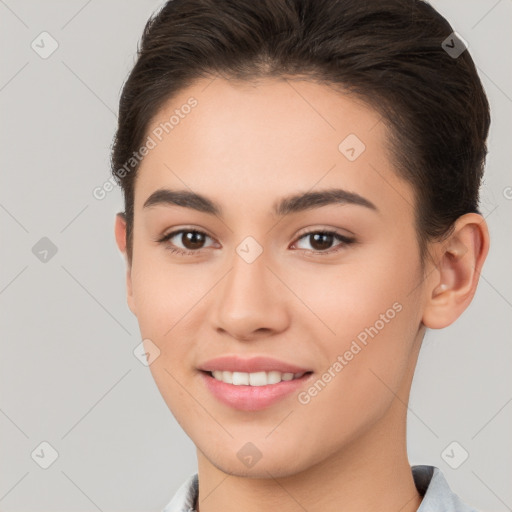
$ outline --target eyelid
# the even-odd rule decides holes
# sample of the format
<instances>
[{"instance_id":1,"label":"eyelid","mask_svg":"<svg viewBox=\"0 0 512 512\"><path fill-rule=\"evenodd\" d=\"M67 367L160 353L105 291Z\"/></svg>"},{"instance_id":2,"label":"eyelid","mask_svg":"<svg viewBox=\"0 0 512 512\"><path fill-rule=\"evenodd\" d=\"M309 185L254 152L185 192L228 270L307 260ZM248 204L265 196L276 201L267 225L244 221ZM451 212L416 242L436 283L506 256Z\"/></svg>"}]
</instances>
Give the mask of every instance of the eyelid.
<instances>
[{"instance_id":1,"label":"eyelid","mask_svg":"<svg viewBox=\"0 0 512 512\"><path fill-rule=\"evenodd\" d=\"M336 228L325 225L321 225L311 228L304 228L295 235L295 239L299 238L305 235L320 232L332 232L348 239L355 239L355 234L347 229ZM201 227L191 226L186 225L177 229L173 229L156 238L155 241L159 242L164 240L166 238L170 237L184 231L196 231L213 239L216 238L209 234L207 230ZM344 231L348 234L343 234L341 231Z\"/></svg>"},{"instance_id":2,"label":"eyelid","mask_svg":"<svg viewBox=\"0 0 512 512\"><path fill-rule=\"evenodd\" d=\"M300 237L304 235L319 232L331 232L348 239L354 239L355 242L356 235L351 231L347 229L336 228L326 225L319 225L311 228L310 227L302 229L297 233L296 238Z\"/></svg>"},{"instance_id":3,"label":"eyelid","mask_svg":"<svg viewBox=\"0 0 512 512\"><path fill-rule=\"evenodd\" d=\"M175 235L181 232L186 232L191 231L200 233L208 236L213 239L214 238L207 229L198 226L192 225L183 225L183 226L172 228L165 232L160 236L155 239L155 241L159 241L172 235Z\"/></svg>"}]
</instances>

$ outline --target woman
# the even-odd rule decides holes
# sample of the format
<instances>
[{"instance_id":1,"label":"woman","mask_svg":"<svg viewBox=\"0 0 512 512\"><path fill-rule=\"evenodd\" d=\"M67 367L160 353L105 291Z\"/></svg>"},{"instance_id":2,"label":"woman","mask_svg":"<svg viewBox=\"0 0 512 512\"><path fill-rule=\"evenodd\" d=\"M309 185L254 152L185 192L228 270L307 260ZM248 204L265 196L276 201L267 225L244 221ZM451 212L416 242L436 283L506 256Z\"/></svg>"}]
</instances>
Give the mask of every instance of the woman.
<instances>
[{"instance_id":1,"label":"woman","mask_svg":"<svg viewBox=\"0 0 512 512\"><path fill-rule=\"evenodd\" d=\"M471 303L489 246L488 228L477 207L490 120L488 101L464 41L428 3L409 0L171 0L146 24L137 61L123 88L111 167L124 192L125 212L116 215L116 241L127 262L127 296L130 309L137 316L150 369L164 400L197 449L198 472L185 482L164 511L296 510L473 511L451 491L441 471L433 466L409 466L406 447L406 411L413 374L426 328L439 329L452 324Z\"/></svg>"}]
</instances>

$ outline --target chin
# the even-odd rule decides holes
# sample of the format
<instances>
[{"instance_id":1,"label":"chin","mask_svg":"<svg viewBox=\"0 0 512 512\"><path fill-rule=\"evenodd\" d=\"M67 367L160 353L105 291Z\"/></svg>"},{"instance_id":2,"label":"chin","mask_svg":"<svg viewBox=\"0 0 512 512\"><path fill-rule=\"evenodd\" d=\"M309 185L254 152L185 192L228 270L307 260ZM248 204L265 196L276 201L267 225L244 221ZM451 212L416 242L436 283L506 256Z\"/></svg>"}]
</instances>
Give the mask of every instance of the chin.
<instances>
[{"instance_id":1,"label":"chin","mask_svg":"<svg viewBox=\"0 0 512 512\"><path fill-rule=\"evenodd\" d=\"M292 476L308 467L306 463L304 468L300 468L297 464L299 461L288 456L281 460L272 456L272 459L263 457L251 467L247 467L236 458L234 459L222 461L209 459L210 463L225 474L238 477L259 479L278 478L283 478ZM293 465L290 464L293 460Z\"/></svg>"},{"instance_id":2,"label":"chin","mask_svg":"<svg viewBox=\"0 0 512 512\"><path fill-rule=\"evenodd\" d=\"M217 445L214 450L209 444L206 450L200 450L203 457L213 466L224 473L234 476L248 478L283 478L291 476L306 470L319 460L313 460L314 454L298 448L301 443L293 443L291 447L284 446L280 443L275 444L267 442L265 447L263 438L260 443L256 440L253 444L249 442L242 442L232 440L226 445Z\"/></svg>"}]
</instances>

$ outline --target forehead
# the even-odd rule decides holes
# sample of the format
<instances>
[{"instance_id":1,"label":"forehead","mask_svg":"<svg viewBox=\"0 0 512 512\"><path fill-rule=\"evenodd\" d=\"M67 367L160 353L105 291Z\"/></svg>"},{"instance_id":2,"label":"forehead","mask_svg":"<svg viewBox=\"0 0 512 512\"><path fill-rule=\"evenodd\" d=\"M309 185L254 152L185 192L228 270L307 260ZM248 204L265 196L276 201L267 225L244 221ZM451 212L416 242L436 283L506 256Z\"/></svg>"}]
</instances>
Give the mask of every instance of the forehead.
<instances>
[{"instance_id":1,"label":"forehead","mask_svg":"<svg viewBox=\"0 0 512 512\"><path fill-rule=\"evenodd\" d=\"M135 193L135 209L141 209L146 198L159 187L187 189L216 197L223 203L227 198L233 206L258 207L264 202L270 209L276 197L287 195L291 192L337 187L365 196L371 201L385 206L386 200L402 203L399 208L406 211L412 204L412 192L408 184L398 177L388 155L386 139L387 129L378 113L352 96L314 82L301 80L266 79L248 83L216 78L200 80L164 103L148 125L146 136L152 138L155 145L144 157L139 168Z\"/></svg>"}]
</instances>

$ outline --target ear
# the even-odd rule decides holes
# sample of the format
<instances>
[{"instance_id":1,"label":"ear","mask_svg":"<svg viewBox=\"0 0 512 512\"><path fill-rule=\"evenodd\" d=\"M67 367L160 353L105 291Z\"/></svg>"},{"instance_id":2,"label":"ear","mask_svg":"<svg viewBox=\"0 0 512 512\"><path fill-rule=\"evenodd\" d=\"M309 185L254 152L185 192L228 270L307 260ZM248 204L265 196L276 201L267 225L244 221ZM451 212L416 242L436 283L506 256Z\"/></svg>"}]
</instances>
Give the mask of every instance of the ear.
<instances>
[{"instance_id":1,"label":"ear","mask_svg":"<svg viewBox=\"0 0 512 512\"><path fill-rule=\"evenodd\" d=\"M127 257L126 248L126 218L124 212L120 212L116 215L115 224L115 236L117 245L120 251L123 255L127 264L126 276L127 302L132 314L136 315L136 310L132 290L132 284L131 273L132 269Z\"/></svg>"},{"instance_id":2,"label":"ear","mask_svg":"<svg viewBox=\"0 0 512 512\"><path fill-rule=\"evenodd\" d=\"M423 323L427 328L438 329L447 327L457 319L469 305L475 294L481 270L489 249L489 236L487 224L481 215L474 213L470 213L462 216L456 221L453 232L446 240L436 243L434 254L437 270L433 272L428 280L426 305L423 316Z\"/></svg>"}]
</instances>

